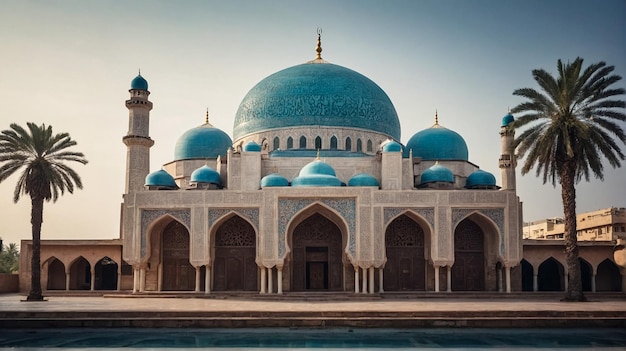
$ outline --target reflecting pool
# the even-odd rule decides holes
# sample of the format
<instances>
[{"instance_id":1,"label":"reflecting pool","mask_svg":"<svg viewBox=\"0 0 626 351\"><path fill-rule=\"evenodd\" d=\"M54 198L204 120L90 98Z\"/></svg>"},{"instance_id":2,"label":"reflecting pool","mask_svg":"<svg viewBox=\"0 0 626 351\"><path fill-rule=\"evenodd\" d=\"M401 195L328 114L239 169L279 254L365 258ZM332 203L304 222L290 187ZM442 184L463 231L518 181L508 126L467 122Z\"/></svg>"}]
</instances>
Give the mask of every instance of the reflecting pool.
<instances>
[{"instance_id":1,"label":"reflecting pool","mask_svg":"<svg viewBox=\"0 0 626 351\"><path fill-rule=\"evenodd\" d=\"M326 349L377 350L393 349L398 350L526 350L530 349L553 350L622 350L626 348L626 330L620 329L434 329L301 329L273 328L245 329L144 329L140 328L124 329L115 328L107 329L65 329L12 329L0 331L0 348L26 349L57 348L87 349L116 348L149 349L179 349L202 348L212 350L288 349L293 350Z\"/></svg>"}]
</instances>

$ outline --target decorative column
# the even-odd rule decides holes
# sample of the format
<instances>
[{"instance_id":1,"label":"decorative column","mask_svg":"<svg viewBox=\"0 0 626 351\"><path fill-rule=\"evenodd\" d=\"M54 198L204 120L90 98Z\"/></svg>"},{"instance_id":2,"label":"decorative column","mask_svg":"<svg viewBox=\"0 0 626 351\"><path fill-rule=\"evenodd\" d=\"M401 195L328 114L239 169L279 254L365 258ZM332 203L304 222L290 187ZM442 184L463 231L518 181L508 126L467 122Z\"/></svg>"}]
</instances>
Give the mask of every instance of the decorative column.
<instances>
[{"instance_id":1,"label":"decorative column","mask_svg":"<svg viewBox=\"0 0 626 351\"><path fill-rule=\"evenodd\" d=\"M359 276L359 268L358 266L354 266L354 284L355 288L354 292L358 294L360 292L359 289L359 285L360 281Z\"/></svg>"},{"instance_id":2,"label":"decorative column","mask_svg":"<svg viewBox=\"0 0 626 351\"><path fill-rule=\"evenodd\" d=\"M137 266L133 266L133 293L137 293L139 290L139 267Z\"/></svg>"},{"instance_id":3,"label":"decorative column","mask_svg":"<svg viewBox=\"0 0 626 351\"><path fill-rule=\"evenodd\" d=\"M511 293L511 276L510 271L511 273L511 267L507 266L505 266L505 273L506 287L506 291L507 293Z\"/></svg>"},{"instance_id":4,"label":"decorative column","mask_svg":"<svg viewBox=\"0 0 626 351\"><path fill-rule=\"evenodd\" d=\"M384 274L384 267L381 267L378 269L379 273L379 293L384 293L384 286L383 282Z\"/></svg>"},{"instance_id":5,"label":"decorative column","mask_svg":"<svg viewBox=\"0 0 626 351\"><path fill-rule=\"evenodd\" d=\"M260 294L265 294L266 292L267 283L266 274L267 273L266 271L267 269L263 266L260 267L261 277L261 281Z\"/></svg>"},{"instance_id":6,"label":"decorative column","mask_svg":"<svg viewBox=\"0 0 626 351\"><path fill-rule=\"evenodd\" d=\"M94 291L95 289L95 269L92 265L90 272L91 276L90 283L90 291Z\"/></svg>"},{"instance_id":7,"label":"decorative column","mask_svg":"<svg viewBox=\"0 0 626 351\"><path fill-rule=\"evenodd\" d=\"M435 283L434 290L435 292L439 292L440 291L439 274L440 266L436 265L434 267L434 279L435 277L434 285Z\"/></svg>"},{"instance_id":8,"label":"decorative column","mask_svg":"<svg viewBox=\"0 0 626 351\"><path fill-rule=\"evenodd\" d=\"M538 291L538 275L535 273L533 273L533 291L536 292Z\"/></svg>"},{"instance_id":9,"label":"decorative column","mask_svg":"<svg viewBox=\"0 0 626 351\"><path fill-rule=\"evenodd\" d=\"M374 267L370 267L369 270L369 293L372 294L374 293Z\"/></svg>"},{"instance_id":10,"label":"decorative column","mask_svg":"<svg viewBox=\"0 0 626 351\"><path fill-rule=\"evenodd\" d=\"M70 273L66 271L65 275L66 275L65 290L68 291L70 290Z\"/></svg>"},{"instance_id":11,"label":"decorative column","mask_svg":"<svg viewBox=\"0 0 626 351\"><path fill-rule=\"evenodd\" d=\"M447 292L451 292L451 266L447 266Z\"/></svg>"},{"instance_id":12,"label":"decorative column","mask_svg":"<svg viewBox=\"0 0 626 351\"><path fill-rule=\"evenodd\" d=\"M140 292L144 292L145 290L145 284L146 272L146 268L145 266L141 266L139 272L139 278L140 276L139 284L139 290Z\"/></svg>"},{"instance_id":13,"label":"decorative column","mask_svg":"<svg viewBox=\"0 0 626 351\"><path fill-rule=\"evenodd\" d=\"M115 290L120 291L121 289L122 275L120 270L118 268L117 277L117 289Z\"/></svg>"},{"instance_id":14,"label":"decorative column","mask_svg":"<svg viewBox=\"0 0 626 351\"><path fill-rule=\"evenodd\" d=\"M596 274L595 270L592 274L591 284L592 292L596 292Z\"/></svg>"},{"instance_id":15,"label":"decorative column","mask_svg":"<svg viewBox=\"0 0 626 351\"><path fill-rule=\"evenodd\" d=\"M363 275L362 284L362 293L367 294L368 290L368 277L367 270L366 268L362 268L362 277Z\"/></svg>"},{"instance_id":16,"label":"decorative column","mask_svg":"<svg viewBox=\"0 0 626 351\"><path fill-rule=\"evenodd\" d=\"M267 293L270 294L274 293L273 292L273 266L272 268L268 268L268 289Z\"/></svg>"},{"instance_id":17,"label":"decorative column","mask_svg":"<svg viewBox=\"0 0 626 351\"><path fill-rule=\"evenodd\" d=\"M199 266L195 266L195 292L200 292L201 290L200 286L201 284L201 267Z\"/></svg>"},{"instance_id":18,"label":"decorative column","mask_svg":"<svg viewBox=\"0 0 626 351\"><path fill-rule=\"evenodd\" d=\"M282 282L283 278L282 274L283 272L283 266L277 266L277 285L278 291L276 292L280 295L284 294L283 293L283 286Z\"/></svg>"},{"instance_id":19,"label":"decorative column","mask_svg":"<svg viewBox=\"0 0 626 351\"><path fill-rule=\"evenodd\" d=\"M211 291L211 266L207 265L206 264L205 275L205 294L209 294Z\"/></svg>"}]
</instances>

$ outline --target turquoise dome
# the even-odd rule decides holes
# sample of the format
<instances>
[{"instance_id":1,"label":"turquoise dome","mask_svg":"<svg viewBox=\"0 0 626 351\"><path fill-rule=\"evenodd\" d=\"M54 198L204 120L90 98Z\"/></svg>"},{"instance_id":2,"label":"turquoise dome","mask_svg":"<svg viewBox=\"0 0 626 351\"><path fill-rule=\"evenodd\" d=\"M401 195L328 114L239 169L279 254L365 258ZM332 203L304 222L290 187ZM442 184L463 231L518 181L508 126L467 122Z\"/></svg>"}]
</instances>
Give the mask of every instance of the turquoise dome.
<instances>
[{"instance_id":1,"label":"turquoise dome","mask_svg":"<svg viewBox=\"0 0 626 351\"><path fill-rule=\"evenodd\" d=\"M383 149L382 147L383 152L402 152L402 146L398 142L391 140L383 145Z\"/></svg>"},{"instance_id":2,"label":"turquoise dome","mask_svg":"<svg viewBox=\"0 0 626 351\"><path fill-rule=\"evenodd\" d=\"M436 164L431 167L423 172L421 176L421 184L436 182L441 182L454 183L454 176L451 170L445 167L438 164Z\"/></svg>"},{"instance_id":3,"label":"turquoise dome","mask_svg":"<svg viewBox=\"0 0 626 351\"><path fill-rule=\"evenodd\" d=\"M145 186L155 187L177 188L174 178L168 173L162 169L151 173L146 176L145 181Z\"/></svg>"},{"instance_id":4,"label":"turquoise dome","mask_svg":"<svg viewBox=\"0 0 626 351\"><path fill-rule=\"evenodd\" d=\"M361 173L354 175L348 182L348 186L373 186L378 187L381 185L380 184L376 178L369 174L365 173Z\"/></svg>"},{"instance_id":5,"label":"turquoise dome","mask_svg":"<svg viewBox=\"0 0 626 351\"><path fill-rule=\"evenodd\" d=\"M468 161L468 148L463 138L457 133L436 123L433 127L419 132L412 136L407 143L404 150L404 157L408 157L411 149L413 157L420 157L424 160L443 160Z\"/></svg>"},{"instance_id":6,"label":"turquoise dome","mask_svg":"<svg viewBox=\"0 0 626 351\"><path fill-rule=\"evenodd\" d=\"M209 183L221 185L221 180L220 175L217 171L210 167L205 165L197 169L192 172L190 178L190 182L201 183Z\"/></svg>"},{"instance_id":7,"label":"turquoise dome","mask_svg":"<svg viewBox=\"0 0 626 351\"><path fill-rule=\"evenodd\" d=\"M348 68L328 63L306 63L282 70L267 77L254 86L243 99L236 114L233 133L235 140L250 134L274 129L301 126L319 126L357 128L382 133L393 139L400 140L400 123L395 109L390 99L382 89L368 78Z\"/></svg>"},{"instance_id":8,"label":"turquoise dome","mask_svg":"<svg viewBox=\"0 0 626 351\"><path fill-rule=\"evenodd\" d=\"M502 120L502 127L506 126L513 122L515 120L513 115L509 113L503 117Z\"/></svg>"},{"instance_id":9,"label":"turquoise dome","mask_svg":"<svg viewBox=\"0 0 626 351\"><path fill-rule=\"evenodd\" d=\"M266 176L261 179L260 184L261 188L270 187L282 187L289 186L289 182L286 178L281 175L277 173L273 173Z\"/></svg>"},{"instance_id":10,"label":"turquoise dome","mask_svg":"<svg viewBox=\"0 0 626 351\"><path fill-rule=\"evenodd\" d=\"M206 123L184 133L178 140L175 146L175 160L216 158L220 155L225 156L227 151L232 145L232 141L226 133L208 123Z\"/></svg>"},{"instance_id":11,"label":"turquoise dome","mask_svg":"<svg viewBox=\"0 0 626 351\"><path fill-rule=\"evenodd\" d=\"M466 180L466 188L483 188L487 187L487 188L496 186L496 180L494 175L488 172L479 169L475 171L468 176Z\"/></svg>"},{"instance_id":12,"label":"turquoise dome","mask_svg":"<svg viewBox=\"0 0 626 351\"><path fill-rule=\"evenodd\" d=\"M261 150L261 146L255 142L254 141L250 141L244 145L243 150L247 152L260 152Z\"/></svg>"},{"instance_id":13,"label":"turquoise dome","mask_svg":"<svg viewBox=\"0 0 626 351\"><path fill-rule=\"evenodd\" d=\"M299 176L292 180L292 186L296 187L303 186L343 186L345 185L341 180L337 178L334 169L328 164L320 160L316 160L302 167L299 173Z\"/></svg>"},{"instance_id":14,"label":"turquoise dome","mask_svg":"<svg viewBox=\"0 0 626 351\"><path fill-rule=\"evenodd\" d=\"M139 74L138 76L134 78L131 82L131 90L148 90L148 84L146 80Z\"/></svg>"}]
</instances>

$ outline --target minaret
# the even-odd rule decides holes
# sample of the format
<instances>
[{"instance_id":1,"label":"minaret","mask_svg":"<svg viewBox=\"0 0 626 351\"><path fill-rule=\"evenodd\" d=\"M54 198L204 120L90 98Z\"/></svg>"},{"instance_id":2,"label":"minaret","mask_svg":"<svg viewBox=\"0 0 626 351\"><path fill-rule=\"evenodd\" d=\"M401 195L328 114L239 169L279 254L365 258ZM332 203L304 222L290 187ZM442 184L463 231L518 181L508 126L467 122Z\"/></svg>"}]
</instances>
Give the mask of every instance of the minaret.
<instances>
[{"instance_id":1,"label":"minaret","mask_svg":"<svg viewBox=\"0 0 626 351\"><path fill-rule=\"evenodd\" d=\"M125 104L129 111L129 129L127 135L123 137L123 141L127 148L126 173L125 194L136 191L144 190L145 177L149 174L150 164L150 148L154 143L149 134L149 115L153 105L148 99L149 94L147 81L140 74L131 81L130 98Z\"/></svg>"},{"instance_id":2,"label":"minaret","mask_svg":"<svg viewBox=\"0 0 626 351\"><path fill-rule=\"evenodd\" d=\"M514 120L514 116L509 112L504 118L503 116L500 134L501 138L501 154L499 160L499 167L501 170L501 174L502 190L512 190L516 189L516 175L515 171L516 163L516 157L511 147L512 146L515 134L514 130L511 125Z\"/></svg>"}]
</instances>

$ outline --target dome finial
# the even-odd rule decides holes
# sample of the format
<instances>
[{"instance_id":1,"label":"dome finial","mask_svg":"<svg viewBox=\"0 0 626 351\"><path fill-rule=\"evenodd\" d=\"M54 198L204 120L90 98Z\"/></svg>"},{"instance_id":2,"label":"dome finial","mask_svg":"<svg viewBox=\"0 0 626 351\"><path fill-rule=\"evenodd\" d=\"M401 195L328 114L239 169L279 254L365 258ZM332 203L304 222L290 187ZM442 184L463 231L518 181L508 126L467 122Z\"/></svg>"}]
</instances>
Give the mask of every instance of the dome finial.
<instances>
[{"instance_id":1,"label":"dome finial","mask_svg":"<svg viewBox=\"0 0 626 351\"><path fill-rule=\"evenodd\" d=\"M317 54L316 59L320 60L322 59L321 54L322 50L321 43L321 38L322 28L318 27L317 30L318 37L317 42L316 50Z\"/></svg>"},{"instance_id":2,"label":"dome finial","mask_svg":"<svg viewBox=\"0 0 626 351\"><path fill-rule=\"evenodd\" d=\"M438 116L438 112L436 108L435 117L435 125L439 125Z\"/></svg>"},{"instance_id":3,"label":"dome finial","mask_svg":"<svg viewBox=\"0 0 626 351\"><path fill-rule=\"evenodd\" d=\"M318 160L319 162L320 158L320 150L318 147L317 152L316 160Z\"/></svg>"},{"instance_id":4,"label":"dome finial","mask_svg":"<svg viewBox=\"0 0 626 351\"><path fill-rule=\"evenodd\" d=\"M209 124L209 111L207 107L205 119L205 124Z\"/></svg>"}]
</instances>

